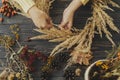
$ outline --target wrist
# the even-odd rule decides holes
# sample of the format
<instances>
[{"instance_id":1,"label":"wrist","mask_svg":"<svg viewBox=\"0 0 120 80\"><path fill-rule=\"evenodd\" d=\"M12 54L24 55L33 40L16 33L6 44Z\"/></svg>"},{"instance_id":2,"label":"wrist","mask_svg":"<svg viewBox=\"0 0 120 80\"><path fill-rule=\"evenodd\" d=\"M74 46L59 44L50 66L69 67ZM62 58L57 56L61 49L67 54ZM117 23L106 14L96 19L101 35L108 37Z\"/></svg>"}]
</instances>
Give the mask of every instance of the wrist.
<instances>
[{"instance_id":1,"label":"wrist","mask_svg":"<svg viewBox=\"0 0 120 80\"><path fill-rule=\"evenodd\" d=\"M41 13L43 12L36 7L37 6L33 6L28 10L28 14L31 15L35 13L37 11L38 12L39 10L39 14L41 11Z\"/></svg>"},{"instance_id":2,"label":"wrist","mask_svg":"<svg viewBox=\"0 0 120 80\"><path fill-rule=\"evenodd\" d=\"M32 6L28 11L28 14L32 14L37 8L36 6Z\"/></svg>"},{"instance_id":3,"label":"wrist","mask_svg":"<svg viewBox=\"0 0 120 80\"><path fill-rule=\"evenodd\" d=\"M82 7L82 3L81 0L73 0L69 5L67 8L68 9L72 12L75 12L81 5Z\"/></svg>"},{"instance_id":4,"label":"wrist","mask_svg":"<svg viewBox=\"0 0 120 80\"><path fill-rule=\"evenodd\" d=\"M36 4L32 1L34 0L15 0L15 2L16 2L21 6L25 13L28 13L29 9L35 5Z\"/></svg>"},{"instance_id":5,"label":"wrist","mask_svg":"<svg viewBox=\"0 0 120 80\"><path fill-rule=\"evenodd\" d=\"M65 14L66 12L69 13L74 14L76 10L71 8L72 7L68 7L64 10Z\"/></svg>"}]
</instances>

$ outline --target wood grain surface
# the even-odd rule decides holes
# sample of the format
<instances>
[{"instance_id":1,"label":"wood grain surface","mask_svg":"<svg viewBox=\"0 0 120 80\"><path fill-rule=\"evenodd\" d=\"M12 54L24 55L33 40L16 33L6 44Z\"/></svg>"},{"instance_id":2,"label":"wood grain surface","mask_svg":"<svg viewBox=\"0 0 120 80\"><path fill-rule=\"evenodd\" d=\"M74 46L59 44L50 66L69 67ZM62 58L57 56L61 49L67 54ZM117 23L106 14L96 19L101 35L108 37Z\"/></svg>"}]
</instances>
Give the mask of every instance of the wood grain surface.
<instances>
[{"instance_id":1,"label":"wood grain surface","mask_svg":"<svg viewBox=\"0 0 120 80\"><path fill-rule=\"evenodd\" d=\"M23 16L19 15L16 16L11 18L8 18L4 17L4 22L0 23L0 34L11 34L10 29L9 31L9 26L12 24L17 24L19 25L21 30L20 33L20 42L22 45L26 44L35 49L39 50L45 54L47 54L49 55L51 51L57 44L58 43L49 43L48 41L42 40L37 40L29 42L24 41L29 37L30 37L40 34L32 30L35 28L35 27L32 21L29 19ZM92 62L96 60L105 58L107 54L106 55L105 50L111 50L111 44L103 35L103 38L100 38L99 35L95 35L94 41L93 42L92 49L94 57L92 61ZM55 24L59 24L62 18L62 13L64 9L68 6L71 1L72 0L55 0L55 1L52 6L52 9L50 11L50 16L52 17L53 21ZM91 13L90 2L88 5L84 6L79 9L78 10L75 15L74 22L74 26L78 26L77 27L82 29L84 26L86 20L90 15L91 17ZM114 19L115 24L120 28L120 9L115 9L115 12L112 12L108 11L108 12ZM64 80L63 74L64 72L62 67L59 71L56 71L52 72L52 74L50 80ZM113 40L114 40L116 44L120 43L120 34L118 34L112 31L113 36ZM0 59L5 62L5 52L4 48L0 46ZM84 80L83 75L84 77L84 72L86 68L85 66L82 66L82 73L80 77L76 80ZM40 72L38 72L34 74L34 80L40 80ZM119 3L120 5L120 0L113 0ZM0 72L2 70L1 66L0 68ZM1 0L0 1L0 6L1 4ZM2 16L1 13L0 16Z\"/></svg>"}]
</instances>

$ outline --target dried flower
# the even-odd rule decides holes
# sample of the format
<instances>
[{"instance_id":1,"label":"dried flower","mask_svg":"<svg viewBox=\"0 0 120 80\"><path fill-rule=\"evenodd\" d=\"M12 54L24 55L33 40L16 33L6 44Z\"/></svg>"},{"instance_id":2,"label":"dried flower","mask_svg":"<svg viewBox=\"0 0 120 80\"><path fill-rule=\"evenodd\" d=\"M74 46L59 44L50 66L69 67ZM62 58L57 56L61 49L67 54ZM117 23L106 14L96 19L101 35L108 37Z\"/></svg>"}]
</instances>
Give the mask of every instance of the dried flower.
<instances>
[{"instance_id":1,"label":"dried flower","mask_svg":"<svg viewBox=\"0 0 120 80\"><path fill-rule=\"evenodd\" d=\"M81 69L79 68L78 67L75 71L76 76L80 76L81 72Z\"/></svg>"},{"instance_id":2,"label":"dried flower","mask_svg":"<svg viewBox=\"0 0 120 80\"><path fill-rule=\"evenodd\" d=\"M7 35L3 35L1 36L0 37L0 45L4 46L5 48L9 48L9 47L14 45L15 41L11 36Z\"/></svg>"},{"instance_id":3,"label":"dried flower","mask_svg":"<svg viewBox=\"0 0 120 80\"><path fill-rule=\"evenodd\" d=\"M85 65L89 65L89 60L92 58L91 53L84 53L80 52L76 53L72 52L71 57L72 55L71 59L72 59L74 63L84 64Z\"/></svg>"},{"instance_id":4,"label":"dried flower","mask_svg":"<svg viewBox=\"0 0 120 80\"><path fill-rule=\"evenodd\" d=\"M10 73L10 74L7 79L10 80L14 80L15 74L14 73Z\"/></svg>"},{"instance_id":5,"label":"dried flower","mask_svg":"<svg viewBox=\"0 0 120 80\"><path fill-rule=\"evenodd\" d=\"M47 64L43 66L41 70L44 71L49 71L47 72L51 71L50 66L52 63L54 59L54 57L53 56L49 56L47 60Z\"/></svg>"},{"instance_id":6,"label":"dried flower","mask_svg":"<svg viewBox=\"0 0 120 80\"><path fill-rule=\"evenodd\" d=\"M108 70L109 68L109 66L105 64L104 64L100 66L103 68L101 69Z\"/></svg>"},{"instance_id":7,"label":"dried flower","mask_svg":"<svg viewBox=\"0 0 120 80\"><path fill-rule=\"evenodd\" d=\"M9 69L4 69L0 74L0 80L6 80L6 79L8 76L10 72L9 73Z\"/></svg>"},{"instance_id":8,"label":"dried flower","mask_svg":"<svg viewBox=\"0 0 120 80\"><path fill-rule=\"evenodd\" d=\"M118 52L117 54L119 61L120 59L120 52Z\"/></svg>"},{"instance_id":9,"label":"dried flower","mask_svg":"<svg viewBox=\"0 0 120 80\"><path fill-rule=\"evenodd\" d=\"M45 29L46 30L37 29L33 29L36 31L42 33L42 35L40 35L30 38L30 40L39 39L46 39L50 41L48 42L59 42L64 41L72 36L73 36L79 33L80 30L73 29L73 31L65 30L61 30L57 28L54 27L49 30Z\"/></svg>"},{"instance_id":10,"label":"dried flower","mask_svg":"<svg viewBox=\"0 0 120 80\"><path fill-rule=\"evenodd\" d=\"M16 73L16 76L19 80L21 77L21 73L17 72L19 73Z\"/></svg>"},{"instance_id":11,"label":"dried flower","mask_svg":"<svg viewBox=\"0 0 120 80\"><path fill-rule=\"evenodd\" d=\"M36 69L35 70L35 65L34 65L38 59L39 60L46 61L47 60L47 56L46 56L39 51L29 49L27 45L25 46L24 46L20 54L19 53L20 59L20 61L21 59L24 65L25 63L25 67L26 66L28 71L30 72L34 72Z\"/></svg>"},{"instance_id":12,"label":"dried flower","mask_svg":"<svg viewBox=\"0 0 120 80\"><path fill-rule=\"evenodd\" d=\"M19 26L16 24L12 25L10 25L10 29L11 31L15 36L16 40L19 40L20 37L18 33L20 30Z\"/></svg>"},{"instance_id":13,"label":"dried flower","mask_svg":"<svg viewBox=\"0 0 120 80\"><path fill-rule=\"evenodd\" d=\"M96 64L96 66L98 66L104 63L102 61L98 61Z\"/></svg>"}]
</instances>

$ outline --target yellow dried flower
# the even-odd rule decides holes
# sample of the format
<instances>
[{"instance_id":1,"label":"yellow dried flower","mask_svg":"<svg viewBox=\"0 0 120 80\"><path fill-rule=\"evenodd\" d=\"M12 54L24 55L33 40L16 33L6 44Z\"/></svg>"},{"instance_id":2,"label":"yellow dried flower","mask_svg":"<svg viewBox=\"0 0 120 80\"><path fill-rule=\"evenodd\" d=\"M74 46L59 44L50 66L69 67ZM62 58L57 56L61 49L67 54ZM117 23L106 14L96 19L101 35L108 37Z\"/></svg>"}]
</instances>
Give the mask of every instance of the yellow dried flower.
<instances>
[{"instance_id":1,"label":"yellow dried flower","mask_svg":"<svg viewBox=\"0 0 120 80\"><path fill-rule=\"evenodd\" d=\"M89 61L92 57L91 53L77 52L79 53L75 52L72 52L71 54L71 58L74 63L84 64L85 65L89 65Z\"/></svg>"},{"instance_id":2,"label":"yellow dried flower","mask_svg":"<svg viewBox=\"0 0 120 80\"><path fill-rule=\"evenodd\" d=\"M102 61L98 61L96 64L96 66L98 66L104 63Z\"/></svg>"},{"instance_id":3,"label":"yellow dried flower","mask_svg":"<svg viewBox=\"0 0 120 80\"><path fill-rule=\"evenodd\" d=\"M9 77L8 75L8 80L14 80L15 75L13 74L15 73L10 73Z\"/></svg>"},{"instance_id":4,"label":"yellow dried flower","mask_svg":"<svg viewBox=\"0 0 120 80\"><path fill-rule=\"evenodd\" d=\"M8 69L3 70L0 74L0 80L6 80L7 76L8 78L9 73Z\"/></svg>"},{"instance_id":5,"label":"yellow dried flower","mask_svg":"<svg viewBox=\"0 0 120 80\"><path fill-rule=\"evenodd\" d=\"M18 39L19 41L20 36L17 32L15 35L17 41Z\"/></svg>"},{"instance_id":6,"label":"yellow dried flower","mask_svg":"<svg viewBox=\"0 0 120 80\"><path fill-rule=\"evenodd\" d=\"M18 72L17 74L16 72L16 76L19 80L21 76L21 73Z\"/></svg>"},{"instance_id":7,"label":"yellow dried flower","mask_svg":"<svg viewBox=\"0 0 120 80\"><path fill-rule=\"evenodd\" d=\"M105 64L104 63L101 67L103 68L101 69L108 70L109 66Z\"/></svg>"},{"instance_id":8,"label":"yellow dried flower","mask_svg":"<svg viewBox=\"0 0 120 80\"><path fill-rule=\"evenodd\" d=\"M79 68L78 67L75 71L76 76L80 76L81 72L81 69Z\"/></svg>"}]
</instances>

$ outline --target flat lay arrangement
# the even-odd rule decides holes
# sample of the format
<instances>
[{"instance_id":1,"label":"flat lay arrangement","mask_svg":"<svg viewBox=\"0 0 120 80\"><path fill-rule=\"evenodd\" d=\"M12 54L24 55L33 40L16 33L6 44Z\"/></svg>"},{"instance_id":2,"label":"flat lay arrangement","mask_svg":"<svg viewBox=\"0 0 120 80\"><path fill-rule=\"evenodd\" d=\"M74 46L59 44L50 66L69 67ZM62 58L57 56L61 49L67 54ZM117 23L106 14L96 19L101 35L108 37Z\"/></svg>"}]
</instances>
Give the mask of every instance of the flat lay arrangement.
<instances>
[{"instance_id":1,"label":"flat lay arrangement","mask_svg":"<svg viewBox=\"0 0 120 80\"><path fill-rule=\"evenodd\" d=\"M119 64L120 58L120 48L119 44L120 38L119 17L120 5L119 1L107 0L75 0L71 1L63 0L59 1L55 0L16 0L1 0L1 4L0 11L1 15L0 20L0 45L1 53L0 55L4 54L0 60L0 66L1 64L0 71L1 71L0 76L0 80L119 80L120 78L119 72L120 62ZM73 19L74 13L79 7L82 8L83 12L82 16L84 23L77 21L77 27L74 26ZM63 9L63 7L67 8L63 11L63 19L59 25L60 14L58 9ZM62 4L66 4L69 2L71 3L66 6L59 6ZM78 10L78 14L81 11L81 10ZM73 7L74 3L77 5ZM84 14L85 11L89 13ZM57 76L59 78L52 78ZM64 16L67 14L69 17ZM8 27L2 27L6 25ZM38 16L38 14L41 15L42 16ZM68 20L68 22L65 21ZM57 20L57 25L56 23ZM59 73L56 72L61 72Z\"/></svg>"}]
</instances>

